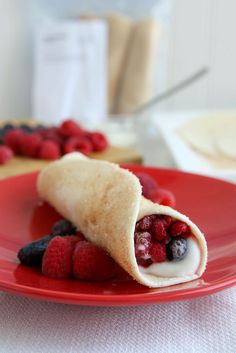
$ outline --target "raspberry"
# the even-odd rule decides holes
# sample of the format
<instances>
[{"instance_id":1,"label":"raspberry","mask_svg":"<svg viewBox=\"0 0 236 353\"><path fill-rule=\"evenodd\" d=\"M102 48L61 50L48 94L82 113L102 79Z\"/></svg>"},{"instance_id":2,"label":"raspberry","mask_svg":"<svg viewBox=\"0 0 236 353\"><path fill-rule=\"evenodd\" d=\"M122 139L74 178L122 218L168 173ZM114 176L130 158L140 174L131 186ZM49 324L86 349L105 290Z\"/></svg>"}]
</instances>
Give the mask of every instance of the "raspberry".
<instances>
[{"instance_id":1,"label":"raspberry","mask_svg":"<svg viewBox=\"0 0 236 353\"><path fill-rule=\"evenodd\" d=\"M150 258L149 252L151 245L151 234L147 232L141 232L139 233L135 233L135 255L137 259L141 259L140 258L147 260L146 259Z\"/></svg>"},{"instance_id":2,"label":"raspberry","mask_svg":"<svg viewBox=\"0 0 236 353\"><path fill-rule=\"evenodd\" d=\"M73 257L73 270L75 277L79 278L79 279L95 281L104 280L108 279L114 276L115 274L116 265L113 259L108 255L100 248L91 243L84 241L79 241L76 246Z\"/></svg>"},{"instance_id":3,"label":"raspberry","mask_svg":"<svg viewBox=\"0 0 236 353\"><path fill-rule=\"evenodd\" d=\"M173 220L171 216L164 215L162 219L167 230L167 227L168 229L171 224Z\"/></svg>"},{"instance_id":4,"label":"raspberry","mask_svg":"<svg viewBox=\"0 0 236 353\"><path fill-rule=\"evenodd\" d=\"M176 203L176 200L174 194L170 191L166 189L160 188L159 188L156 193L151 196L150 200L159 204L171 207L175 207Z\"/></svg>"},{"instance_id":5,"label":"raspberry","mask_svg":"<svg viewBox=\"0 0 236 353\"><path fill-rule=\"evenodd\" d=\"M171 225L170 232L173 237L180 236L188 235L190 234L190 230L188 225L184 222L180 221L176 221Z\"/></svg>"},{"instance_id":6,"label":"raspberry","mask_svg":"<svg viewBox=\"0 0 236 353\"><path fill-rule=\"evenodd\" d=\"M90 154L92 151L92 146L90 141L84 138L76 137L72 137L68 139L64 145L64 152L65 154L73 152L80 152L86 155Z\"/></svg>"},{"instance_id":7,"label":"raspberry","mask_svg":"<svg viewBox=\"0 0 236 353\"><path fill-rule=\"evenodd\" d=\"M11 148L15 154L20 154L21 152L20 145L22 136L24 135L23 131L20 129L16 128L7 132L4 137L4 144Z\"/></svg>"},{"instance_id":8,"label":"raspberry","mask_svg":"<svg viewBox=\"0 0 236 353\"><path fill-rule=\"evenodd\" d=\"M64 145L63 144L63 139L59 133L59 129L55 127L50 127L52 128L45 128L40 130L39 133L42 137L45 140L49 140L54 142L60 146Z\"/></svg>"},{"instance_id":9,"label":"raspberry","mask_svg":"<svg viewBox=\"0 0 236 353\"><path fill-rule=\"evenodd\" d=\"M146 241L150 243L151 241L151 234L148 232L136 232L135 235L135 243L139 243L142 244L146 242Z\"/></svg>"},{"instance_id":10,"label":"raspberry","mask_svg":"<svg viewBox=\"0 0 236 353\"><path fill-rule=\"evenodd\" d=\"M165 225L163 220L159 219L157 219L153 222L151 231L153 236L157 241L166 243L170 240L168 234L167 234Z\"/></svg>"},{"instance_id":11,"label":"raspberry","mask_svg":"<svg viewBox=\"0 0 236 353\"><path fill-rule=\"evenodd\" d=\"M33 158L37 157L38 151L42 142L42 138L39 133L34 132L36 133L26 134L25 134L21 137L20 144L21 153L26 156L29 157Z\"/></svg>"},{"instance_id":12,"label":"raspberry","mask_svg":"<svg viewBox=\"0 0 236 353\"><path fill-rule=\"evenodd\" d=\"M82 136L84 135L84 131L74 120L70 119L68 119L61 123L61 124L58 130L61 135L61 136L65 137L78 136Z\"/></svg>"},{"instance_id":13,"label":"raspberry","mask_svg":"<svg viewBox=\"0 0 236 353\"><path fill-rule=\"evenodd\" d=\"M98 152L104 151L108 146L108 141L104 134L99 132L90 132L88 135L88 137L92 144L93 150L93 151Z\"/></svg>"},{"instance_id":14,"label":"raspberry","mask_svg":"<svg viewBox=\"0 0 236 353\"><path fill-rule=\"evenodd\" d=\"M163 244L156 242L152 244L150 251L151 258L153 262L163 262L165 261L167 257L166 250L166 246Z\"/></svg>"},{"instance_id":15,"label":"raspberry","mask_svg":"<svg viewBox=\"0 0 236 353\"><path fill-rule=\"evenodd\" d=\"M80 241L84 241L85 239L84 235L80 232L78 232L80 231L76 232L76 236L79 242Z\"/></svg>"},{"instance_id":16,"label":"raspberry","mask_svg":"<svg viewBox=\"0 0 236 353\"><path fill-rule=\"evenodd\" d=\"M8 162L9 160L13 158L13 154L14 155L12 150L8 147L6 146L2 146L1 144L0 149L0 164L4 164Z\"/></svg>"},{"instance_id":17,"label":"raspberry","mask_svg":"<svg viewBox=\"0 0 236 353\"><path fill-rule=\"evenodd\" d=\"M73 264L72 261L75 244L76 241L74 236L69 236L65 237L55 236L50 242L44 254L42 264L42 270L43 274L49 277L60 279L61 278L68 278L72 273Z\"/></svg>"},{"instance_id":18,"label":"raspberry","mask_svg":"<svg viewBox=\"0 0 236 353\"><path fill-rule=\"evenodd\" d=\"M150 229L152 224L152 216L146 216L141 219L141 220L136 223L136 230L140 230L145 231Z\"/></svg>"},{"instance_id":19,"label":"raspberry","mask_svg":"<svg viewBox=\"0 0 236 353\"><path fill-rule=\"evenodd\" d=\"M60 156L61 155L59 145L54 142L49 140L45 140L44 142L43 140L39 149L38 155L40 159L53 160L58 159Z\"/></svg>"},{"instance_id":20,"label":"raspberry","mask_svg":"<svg viewBox=\"0 0 236 353\"><path fill-rule=\"evenodd\" d=\"M142 172L135 172L134 174L137 176L142 187L142 195L148 199L150 199L150 201L155 194L156 196L156 193L158 189L158 185L154 179L147 174Z\"/></svg>"},{"instance_id":21,"label":"raspberry","mask_svg":"<svg viewBox=\"0 0 236 353\"><path fill-rule=\"evenodd\" d=\"M138 265L139 265L146 268L147 267L151 265L152 263L152 262L151 258L146 259L140 258L138 258L137 261Z\"/></svg>"}]
</instances>

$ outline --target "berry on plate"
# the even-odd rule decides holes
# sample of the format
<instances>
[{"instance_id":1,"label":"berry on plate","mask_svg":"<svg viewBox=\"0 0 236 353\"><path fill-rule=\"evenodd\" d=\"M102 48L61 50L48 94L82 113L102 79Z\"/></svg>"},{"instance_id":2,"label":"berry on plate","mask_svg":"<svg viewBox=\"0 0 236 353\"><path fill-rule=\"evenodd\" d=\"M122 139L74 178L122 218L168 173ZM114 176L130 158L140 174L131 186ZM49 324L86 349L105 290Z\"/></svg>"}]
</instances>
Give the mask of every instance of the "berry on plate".
<instances>
[{"instance_id":1,"label":"berry on plate","mask_svg":"<svg viewBox=\"0 0 236 353\"><path fill-rule=\"evenodd\" d=\"M52 234L55 235L72 235L76 234L76 228L69 220L63 219L58 221L53 225L52 232Z\"/></svg>"},{"instance_id":2,"label":"berry on plate","mask_svg":"<svg viewBox=\"0 0 236 353\"><path fill-rule=\"evenodd\" d=\"M151 201L155 202L162 205L168 206L174 208L176 204L176 200L174 194L169 190L162 188L158 188L157 192L150 197Z\"/></svg>"},{"instance_id":3,"label":"berry on plate","mask_svg":"<svg viewBox=\"0 0 236 353\"><path fill-rule=\"evenodd\" d=\"M143 172L135 172L136 178L137 176L142 187L142 195L148 199L152 199L153 196L157 194L156 193L158 189L159 188L157 183L152 177L147 174Z\"/></svg>"},{"instance_id":4,"label":"berry on plate","mask_svg":"<svg viewBox=\"0 0 236 353\"><path fill-rule=\"evenodd\" d=\"M49 277L59 279L65 278L69 278L72 274L72 270L73 266L72 259L75 246L76 242L77 242L74 236L64 236L66 237L55 236L50 242L44 254L42 264L42 270L43 274Z\"/></svg>"},{"instance_id":5,"label":"berry on plate","mask_svg":"<svg viewBox=\"0 0 236 353\"><path fill-rule=\"evenodd\" d=\"M113 259L100 248L93 244L86 241L79 241L76 246L73 257L73 272L75 277L83 280L100 281L108 279L114 276L115 274L116 265Z\"/></svg>"},{"instance_id":6,"label":"berry on plate","mask_svg":"<svg viewBox=\"0 0 236 353\"><path fill-rule=\"evenodd\" d=\"M50 241L52 240L53 236L51 235L47 235L42 238L38 240L28 244L21 248L18 253L18 258L22 264L26 265L27 266L37 266L41 265L43 256L47 248Z\"/></svg>"}]
</instances>

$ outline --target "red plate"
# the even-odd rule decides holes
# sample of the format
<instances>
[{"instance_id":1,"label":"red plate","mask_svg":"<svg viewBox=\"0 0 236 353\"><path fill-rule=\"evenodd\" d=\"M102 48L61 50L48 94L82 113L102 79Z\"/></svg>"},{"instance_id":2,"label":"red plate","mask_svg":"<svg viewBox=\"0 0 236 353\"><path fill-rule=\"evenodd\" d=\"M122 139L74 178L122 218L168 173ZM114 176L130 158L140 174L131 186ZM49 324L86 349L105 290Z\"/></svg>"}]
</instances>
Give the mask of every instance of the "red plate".
<instances>
[{"instance_id":1,"label":"red plate","mask_svg":"<svg viewBox=\"0 0 236 353\"><path fill-rule=\"evenodd\" d=\"M0 289L24 296L64 303L104 306L133 305L168 302L187 299L210 294L236 284L236 185L209 178L177 171L131 166L129 170L144 171L154 177L160 185L173 191L177 199L177 209L186 214L199 226L206 235L209 251L209 259L207 269L201 279L184 284L158 289L149 289L125 277L101 283L81 282L77 280L55 280L47 278L40 274L40 270L29 268L19 265L16 256L18 249L23 245L49 232L53 223L61 217L48 206L40 205L36 192L36 181L37 173L28 174L0 181Z\"/></svg>"}]
</instances>

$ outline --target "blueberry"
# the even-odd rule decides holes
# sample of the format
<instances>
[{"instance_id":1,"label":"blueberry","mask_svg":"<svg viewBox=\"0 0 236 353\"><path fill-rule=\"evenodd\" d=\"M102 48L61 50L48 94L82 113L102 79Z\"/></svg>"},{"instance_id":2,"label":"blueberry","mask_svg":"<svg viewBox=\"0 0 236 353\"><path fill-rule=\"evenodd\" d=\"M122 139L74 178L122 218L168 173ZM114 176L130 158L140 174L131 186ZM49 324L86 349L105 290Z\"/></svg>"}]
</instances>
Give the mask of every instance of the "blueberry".
<instances>
[{"instance_id":1,"label":"blueberry","mask_svg":"<svg viewBox=\"0 0 236 353\"><path fill-rule=\"evenodd\" d=\"M19 128L25 132L28 133L32 133L34 130L34 128L26 124L21 124L17 127Z\"/></svg>"},{"instance_id":2,"label":"blueberry","mask_svg":"<svg viewBox=\"0 0 236 353\"><path fill-rule=\"evenodd\" d=\"M31 126L23 123L19 125L19 128L23 130L24 132L29 133L35 132L43 128L45 128L45 126L44 126L40 124L39 124L32 126Z\"/></svg>"},{"instance_id":3,"label":"blueberry","mask_svg":"<svg viewBox=\"0 0 236 353\"><path fill-rule=\"evenodd\" d=\"M14 128L15 127L11 124L6 124L0 128L0 143L3 143L4 137L6 133Z\"/></svg>"},{"instance_id":4,"label":"blueberry","mask_svg":"<svg viewBox=\"0 0 236 353\"><path fill-rule=\"evenodd\" d=\"M2 127L6 130L10 130L16 127L14 125L10 123L7 123Z\"/></svg>"},{"instance_id":5,"label":"blueberry","mask_svg":"<svg viewBox=\"0 0 236 353\"><path fill-rule=\"evenodd\" d=\"M27 266L40 266L42 262L42 258L47 247L50 241L53 237L53 235L47 235L42 238L38 240L28 244L20 249L18 253L18 257L21 263Z\"/></svg>"},{"instance_id":6,"label":"blueberry","mask_svg":"<svg viewBox=\"0 0 236 353\"><path fill-rule=\"evenodd\" d=\"M39 124L38 124L35 126L35 130L47 129L45 127L45 125Z\"/></svg>"},{"instance_id":7,"label":"blueberry","mask_svg":"<svg viewBox=\"0 0 236 353\"><path fill-rule=\"evenodd\" d=\"M52 230L52 234L55 235L71 235L76 234L76 227L68 220L63 219L55 223Z\"/></svg>"},{"instance_id":8,"label":"blueberry","mask_svg":"<svg viewBox=\"0 0 236 353\"><path fill-rule=\"evenodd\" d=\"M76 234L76 228L70 221L66 220L61 220L57 222L56 222L53 228L53 230L51 234L47 235L42 238L38 240L28 244L21 248L18 253L18 257L21 263L27 266L39 266L41 265L43 256L51 239L57 235L63 236L64 235L71 235Z\"/></svg>"},{"instance_id":9,"label":"blueberry","mask_svg":"<svg viewBox=\"0 0 236 353\"><path fill-rule=\"evenodd\" d=\"M5 133L4 129L0 129L0 143L4 143L3 142L4 139Z\"/></svg>"},{"instance_id":10,"label":"blueberry","mask_svg":"<svg viewBox=\"0 0 236 353\"><path fill-rule=\"evenodd\" d=\"M167 256L169 260L179 260L183 259L186 254L187 250L187 240L181 237L175 237L175 238L171 240L171 241L167 246Z\"/></svg>"}]
</instances>

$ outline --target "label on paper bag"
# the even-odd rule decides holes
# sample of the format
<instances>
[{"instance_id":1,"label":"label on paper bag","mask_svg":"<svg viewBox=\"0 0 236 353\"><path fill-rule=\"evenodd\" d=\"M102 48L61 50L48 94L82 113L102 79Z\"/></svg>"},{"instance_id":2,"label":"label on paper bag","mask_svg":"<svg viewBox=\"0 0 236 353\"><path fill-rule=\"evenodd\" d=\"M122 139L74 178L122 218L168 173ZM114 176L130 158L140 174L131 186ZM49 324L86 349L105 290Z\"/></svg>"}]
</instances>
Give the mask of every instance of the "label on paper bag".
<instances>
[{"instance_id":1,"label":"label on paper bag","mask_svg":"<svg viewBox=\"0 0 236 353\"><path fill-rule=\"evenodd\" d=\"M37 119L51 123L57 123L68 117L72 116L81 121L89 123L95 123L105 118L107 111L107 30L106 23L100 20L84 20L82 21L69 21L55 22L46 24L40 28L37 34L35 53L35 65L33 95L33 117Z\"/></svg>"}]
</instances>

